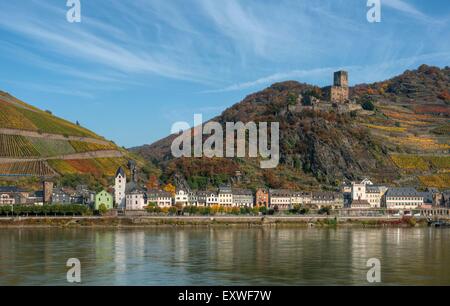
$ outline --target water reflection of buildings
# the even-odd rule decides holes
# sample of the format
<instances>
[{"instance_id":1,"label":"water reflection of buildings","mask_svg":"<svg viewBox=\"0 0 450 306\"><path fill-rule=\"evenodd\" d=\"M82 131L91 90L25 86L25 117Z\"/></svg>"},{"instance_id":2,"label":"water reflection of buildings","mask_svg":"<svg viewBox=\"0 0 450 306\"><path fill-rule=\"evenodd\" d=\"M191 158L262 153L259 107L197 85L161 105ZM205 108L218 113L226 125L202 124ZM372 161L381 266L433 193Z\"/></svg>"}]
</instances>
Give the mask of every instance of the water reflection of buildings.
<instances>
[{"instance_id":1,"label":"water reflection of buildings","mask_svg":"<svg viewBox=\"0 0 450 306\"><path fill-rule=\"evenodd\" d=\"M133 269L137 268L137 263L141 262L141 265L144 261L145 253L145 232L142 230L126 230L122 231L115 231L111 233L115 238L111 242L111 249L107 248L113 256L111 262L114 262L114 272L115 284L128 284L135 275Z\"/></svg>"}]
</instances>

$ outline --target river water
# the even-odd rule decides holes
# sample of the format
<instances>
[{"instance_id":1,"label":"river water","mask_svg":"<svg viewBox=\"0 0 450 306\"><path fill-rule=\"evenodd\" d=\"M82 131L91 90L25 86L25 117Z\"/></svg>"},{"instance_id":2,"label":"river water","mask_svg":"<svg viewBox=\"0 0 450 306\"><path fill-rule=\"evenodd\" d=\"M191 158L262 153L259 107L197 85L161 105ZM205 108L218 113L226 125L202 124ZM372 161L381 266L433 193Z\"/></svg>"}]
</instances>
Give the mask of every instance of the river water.
<instances>
[{"instance_id":1,"label":"river water","mask_svg":"<svg viewBox=\"0 0 450 306\"><path fill-rule=\"evenodd\" d=\"M420 228L359 229L355 228L322 229L270 228L246 229L181 229L161 228L139 229L35 229L0 229L0 285L68 285L66 261L70 258L78 258L81 264L81 280L83 285L367 285L367 260L377 258L381 264L381 285L450 285L450 229Z\"/></svg>"}]
</instances>

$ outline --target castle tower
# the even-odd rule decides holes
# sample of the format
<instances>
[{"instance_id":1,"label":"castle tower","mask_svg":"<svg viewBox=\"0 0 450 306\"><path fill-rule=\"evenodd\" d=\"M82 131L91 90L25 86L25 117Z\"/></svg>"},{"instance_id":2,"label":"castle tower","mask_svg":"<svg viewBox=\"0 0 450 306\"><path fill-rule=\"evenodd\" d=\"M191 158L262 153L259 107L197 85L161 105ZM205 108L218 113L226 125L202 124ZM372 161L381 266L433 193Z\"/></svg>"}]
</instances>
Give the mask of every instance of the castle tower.
<instances>
[{"instance_id":1,"label":"castle tower","mask_svg":"<svg viewBox=\"0 0 450 306\"><path fill-rule=\"evenodd\" d=\"M124 209L125 207L125 200L126 180L126 175L122 167L119 167L119 168L116 173L115 179L114 196L115 202L118 208Z\"/></svg>"},{"instance_id":2,"label":"castle tower","mask_svg":"<svg viewBox=\"0 0 450 306\"><path fill-rule=\"evenodd\" d=\"M44 204L51 204L52 200L53 188L53 182L47 181L43 181L43 200Z\"/></svg>"},{"instance_id":3,"label":"castle tower","mask_svg":"<svg viewBox=\"0 0 450 306\"><path fill-rule=\"evenodd\" d=\"M324 99L332 103L344 103L349 101L348 72L346 71L338 71L334 73L334 81L332 86L328 86L323 88L324 95Z\"/></svg>"},{"instance_id":4,"label":"castle tower","mask_svg":"<svg viewBox=\"0 0 450 306\"><path fill-rule=\"evenodd\" d=\"M346 71L338 71L334 73L334 86L343 87L348 87L348 72Z\"/></svg>"}]
</instances>

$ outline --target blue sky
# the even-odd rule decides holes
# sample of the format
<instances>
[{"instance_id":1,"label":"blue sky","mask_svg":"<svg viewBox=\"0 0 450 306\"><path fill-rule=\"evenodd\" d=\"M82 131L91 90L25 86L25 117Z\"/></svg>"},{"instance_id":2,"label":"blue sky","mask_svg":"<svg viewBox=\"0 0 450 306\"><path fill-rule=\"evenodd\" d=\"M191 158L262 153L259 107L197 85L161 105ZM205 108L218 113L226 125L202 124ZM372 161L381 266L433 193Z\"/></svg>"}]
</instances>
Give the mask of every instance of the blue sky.
<instances>
[{"instance_id":1,"label":"blue sky","mask_svg":"<svg viewBox=\"0 0 450 306\"><path fill-rule=\"evenodd\" d=\"M333 70L348 69L351 84L383 80L424 63L443 67L450 64L450 6L447 0L382 0L382 15L380 23L368 23L366 17L366 0L240 0L81 0L82 23L69 23L66 19L66 0L16 0L0 2L0 90L6 91L27 102L72 121L78 120L85 126L123 146L129 147L152 142L168 134L173 123L179 120L193 122L193 113L202 113L205 119L211 118L249 94L264 88L277 81L294 80L322 85L331 83Z\"/></svg>"}]
</instances>

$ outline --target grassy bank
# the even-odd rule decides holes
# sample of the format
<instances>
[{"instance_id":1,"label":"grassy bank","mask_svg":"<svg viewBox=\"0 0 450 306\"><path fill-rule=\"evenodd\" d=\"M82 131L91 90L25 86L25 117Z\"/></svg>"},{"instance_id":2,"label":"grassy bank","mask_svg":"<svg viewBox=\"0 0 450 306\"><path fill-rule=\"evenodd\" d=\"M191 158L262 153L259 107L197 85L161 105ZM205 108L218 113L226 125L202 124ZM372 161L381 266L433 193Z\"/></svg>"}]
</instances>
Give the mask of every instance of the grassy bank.
<instances>
[{"instance_id":1,"label":"grassy bank","mask_svg":"<svg viewBox=\"0 0 450 306\"><path fill-rule=\"evenodd\" d=\"M344 226L371 227L406 227L425 226L427 221L413 218L360 218L308 217L287 217L281 216L259 217L254 216L242 217L225 216L219 217L177 217L172 217L32 217L0 218L0 227L90 227L103 227L122 228L145 227L261 227L265 226L270 227L340 227Z\"/></svg>"}]
</instances>

